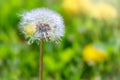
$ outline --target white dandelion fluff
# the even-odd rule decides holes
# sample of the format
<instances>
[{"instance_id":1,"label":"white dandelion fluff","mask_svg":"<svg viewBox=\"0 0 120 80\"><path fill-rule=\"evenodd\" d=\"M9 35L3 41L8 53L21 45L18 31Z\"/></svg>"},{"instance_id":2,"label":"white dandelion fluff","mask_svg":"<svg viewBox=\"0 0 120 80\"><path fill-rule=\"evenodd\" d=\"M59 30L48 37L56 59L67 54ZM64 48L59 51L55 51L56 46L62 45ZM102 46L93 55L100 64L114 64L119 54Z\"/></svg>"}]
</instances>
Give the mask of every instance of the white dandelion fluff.
<instances>
[{"instance_id":1,"label":"white dandelion fluff","mask_svg":"<svg viewBox=\"0 0 120 80\"><path fill-rule=\"evenodd\" d=\"M44 8L37 8L39 9L35 9L28 12L23 13L21 16L22 18L20 24L20 29L23 34L24 34L26 38L29 38L29 42L32 43L34 41L41 41L39 40L43 39L47 41L59 41L64 34L64 25L62 17L57 13L51 10Z\"/></svg>"}]
</instances>

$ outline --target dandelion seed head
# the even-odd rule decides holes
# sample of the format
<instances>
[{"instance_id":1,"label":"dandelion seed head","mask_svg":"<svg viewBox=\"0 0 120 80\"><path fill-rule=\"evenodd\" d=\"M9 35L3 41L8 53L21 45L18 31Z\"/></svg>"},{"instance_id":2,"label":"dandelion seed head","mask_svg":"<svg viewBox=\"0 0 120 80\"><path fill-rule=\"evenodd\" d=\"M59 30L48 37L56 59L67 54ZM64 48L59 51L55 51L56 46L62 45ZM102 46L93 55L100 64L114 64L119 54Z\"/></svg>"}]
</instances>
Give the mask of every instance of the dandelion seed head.
<instances>
[{"instance_id":1,"label":"dandelion seed head","mask_svg":"<svg viewBox=\"0 0 120 80\"><path fill-rule=\"evenodd\" d=\"M26 38L29 38L29 41L33 42L36 41L41 41L39 40L43 39L47 41L59 41L60 39L64 34L64 25L62 17L57 13L51 10L44 8L37 8L39 9L34 9L28 12L23 13L21 16L22 18L20 24L20 28L21 32L25 35Z\"/></svg>"}]
</instances>

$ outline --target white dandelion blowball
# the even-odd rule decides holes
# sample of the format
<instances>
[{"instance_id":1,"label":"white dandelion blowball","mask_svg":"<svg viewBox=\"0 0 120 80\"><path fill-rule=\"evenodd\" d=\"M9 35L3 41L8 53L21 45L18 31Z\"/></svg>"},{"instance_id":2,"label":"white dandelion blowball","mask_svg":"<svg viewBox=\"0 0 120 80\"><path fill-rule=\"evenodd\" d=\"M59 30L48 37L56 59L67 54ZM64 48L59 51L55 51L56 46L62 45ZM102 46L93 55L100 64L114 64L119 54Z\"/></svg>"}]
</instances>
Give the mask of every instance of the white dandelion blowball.
<instances>
[{"instance_id":1,"label":"white dandelion blowball","mask_svg":"<svg viewBox=\"0 0 120 80\"><path fill-rule=\"evenodd\" d=\"M20 15L22 18L20 23L20 27L19 25L21 31L25 36L25 37L29 39L29 41L27 42L32 43L35 41L41 41L39 40L44 39L46 41L59 41L64 34L64 23L62 17L57 13L51 10L44 8L37 8L39 9L34 9L28 12L26 12Z\"/></svg>"}]
</instances>

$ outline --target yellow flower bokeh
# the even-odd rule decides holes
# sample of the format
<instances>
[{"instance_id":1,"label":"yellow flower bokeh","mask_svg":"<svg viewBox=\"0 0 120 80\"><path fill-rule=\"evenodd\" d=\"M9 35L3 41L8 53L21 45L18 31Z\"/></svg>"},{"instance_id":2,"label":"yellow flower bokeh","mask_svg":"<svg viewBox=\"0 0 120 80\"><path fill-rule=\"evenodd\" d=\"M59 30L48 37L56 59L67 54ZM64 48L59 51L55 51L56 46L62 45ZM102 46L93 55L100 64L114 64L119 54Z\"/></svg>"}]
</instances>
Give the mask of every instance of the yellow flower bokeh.
<instances>
[{"instance_id":1,"label":"yellow flower bokeh","mask_svg":"<svg viewBox=\"0 0 120 80\"><path fill-rule=\"evenodd\" d=\"M64 10L68 13L78 14L79 12L79 7L78 0L63 0L62 6Z\"/></svg>"},{"instance_id":2,"label":"yellow flower bokeh","mask_svg":"<svg viewBox=\"0 0 120 80\"><path fill-rule=\"evenodd\" d=\"M107 3L99 2L101 3L98 3L94 4L92 9L91 10L91 16L96 19L102 19L106 20L113 19L117 18L118 13L117 15L117 9L113 6Z\"/></svg>"},{"instance_id":3,"label":"yellow flower bokeh","mask_svg":"<svg viewBox=\"0 0 120 80\"><path fill-rule=\"evenodd\" d=\"M87 45L83 50L83 55L82 53L84 61L88 63L98 63L98 62L106 60L108 56L107 56L106 52L101 49L97 48L93 45Z\"/></svg>"},{"instance_id":4,"label":"yellow flower bokeh","mask_svg":"<svg viewBox=\"0 0 120 80\"><path fill-rule=\"evenodd\" d=\"M66 13L71 14L82 14L80 13L84 14L88 13L89 9L90 11L91 5L91 0L63 0L62 5L62 6Z\"/></svg>"},{"instance_id":5,"label":"yellow flower bokeh","mask_svg":"<svg viewBox=\"0 0 120 80\"><path fill-rule=\"evenodd\" d=\"M90 11L92 7L92 0L79 0L79 5L80 13L85 14L89 14Z\"/></svg>"},{"instance_id":6,"label":"yellow flower bokeh","mask_svg":"<svg viewBox=\"0 0 120 80\"><path fill-rule=\"evenodd\" d=\"M92 16L94 18L99 20L100 19L108 20L111 19L117 18L118 15L117 10L113 5L108 3L102 2L97 2L95 3L91 0L63 0L62 2L62 6L64 10L67 14L74 14L72 15L76 14L74 15L79 14L86 14Z\"/></svg>"}]
</instances>

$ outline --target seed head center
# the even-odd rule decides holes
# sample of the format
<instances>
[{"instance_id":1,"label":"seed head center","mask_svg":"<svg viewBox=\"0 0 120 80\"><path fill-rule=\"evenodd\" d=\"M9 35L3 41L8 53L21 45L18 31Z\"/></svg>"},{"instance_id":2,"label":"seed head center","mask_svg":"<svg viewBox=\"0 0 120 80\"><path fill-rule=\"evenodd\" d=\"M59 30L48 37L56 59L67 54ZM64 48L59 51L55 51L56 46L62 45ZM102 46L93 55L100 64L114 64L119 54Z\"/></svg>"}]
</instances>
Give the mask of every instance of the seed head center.
<instances>
[{"instance_id":1,"label":"seed head center","mask_svg":"<svg viewBox=\"0 0 120 80\"><path fill-rule=\"evenodd\" d=\"M42 32L46 32L52 29L50 27L48 24L43 23L39 23L35 26L37 26L37 31Z\"/></svg>"}]
</instances>

